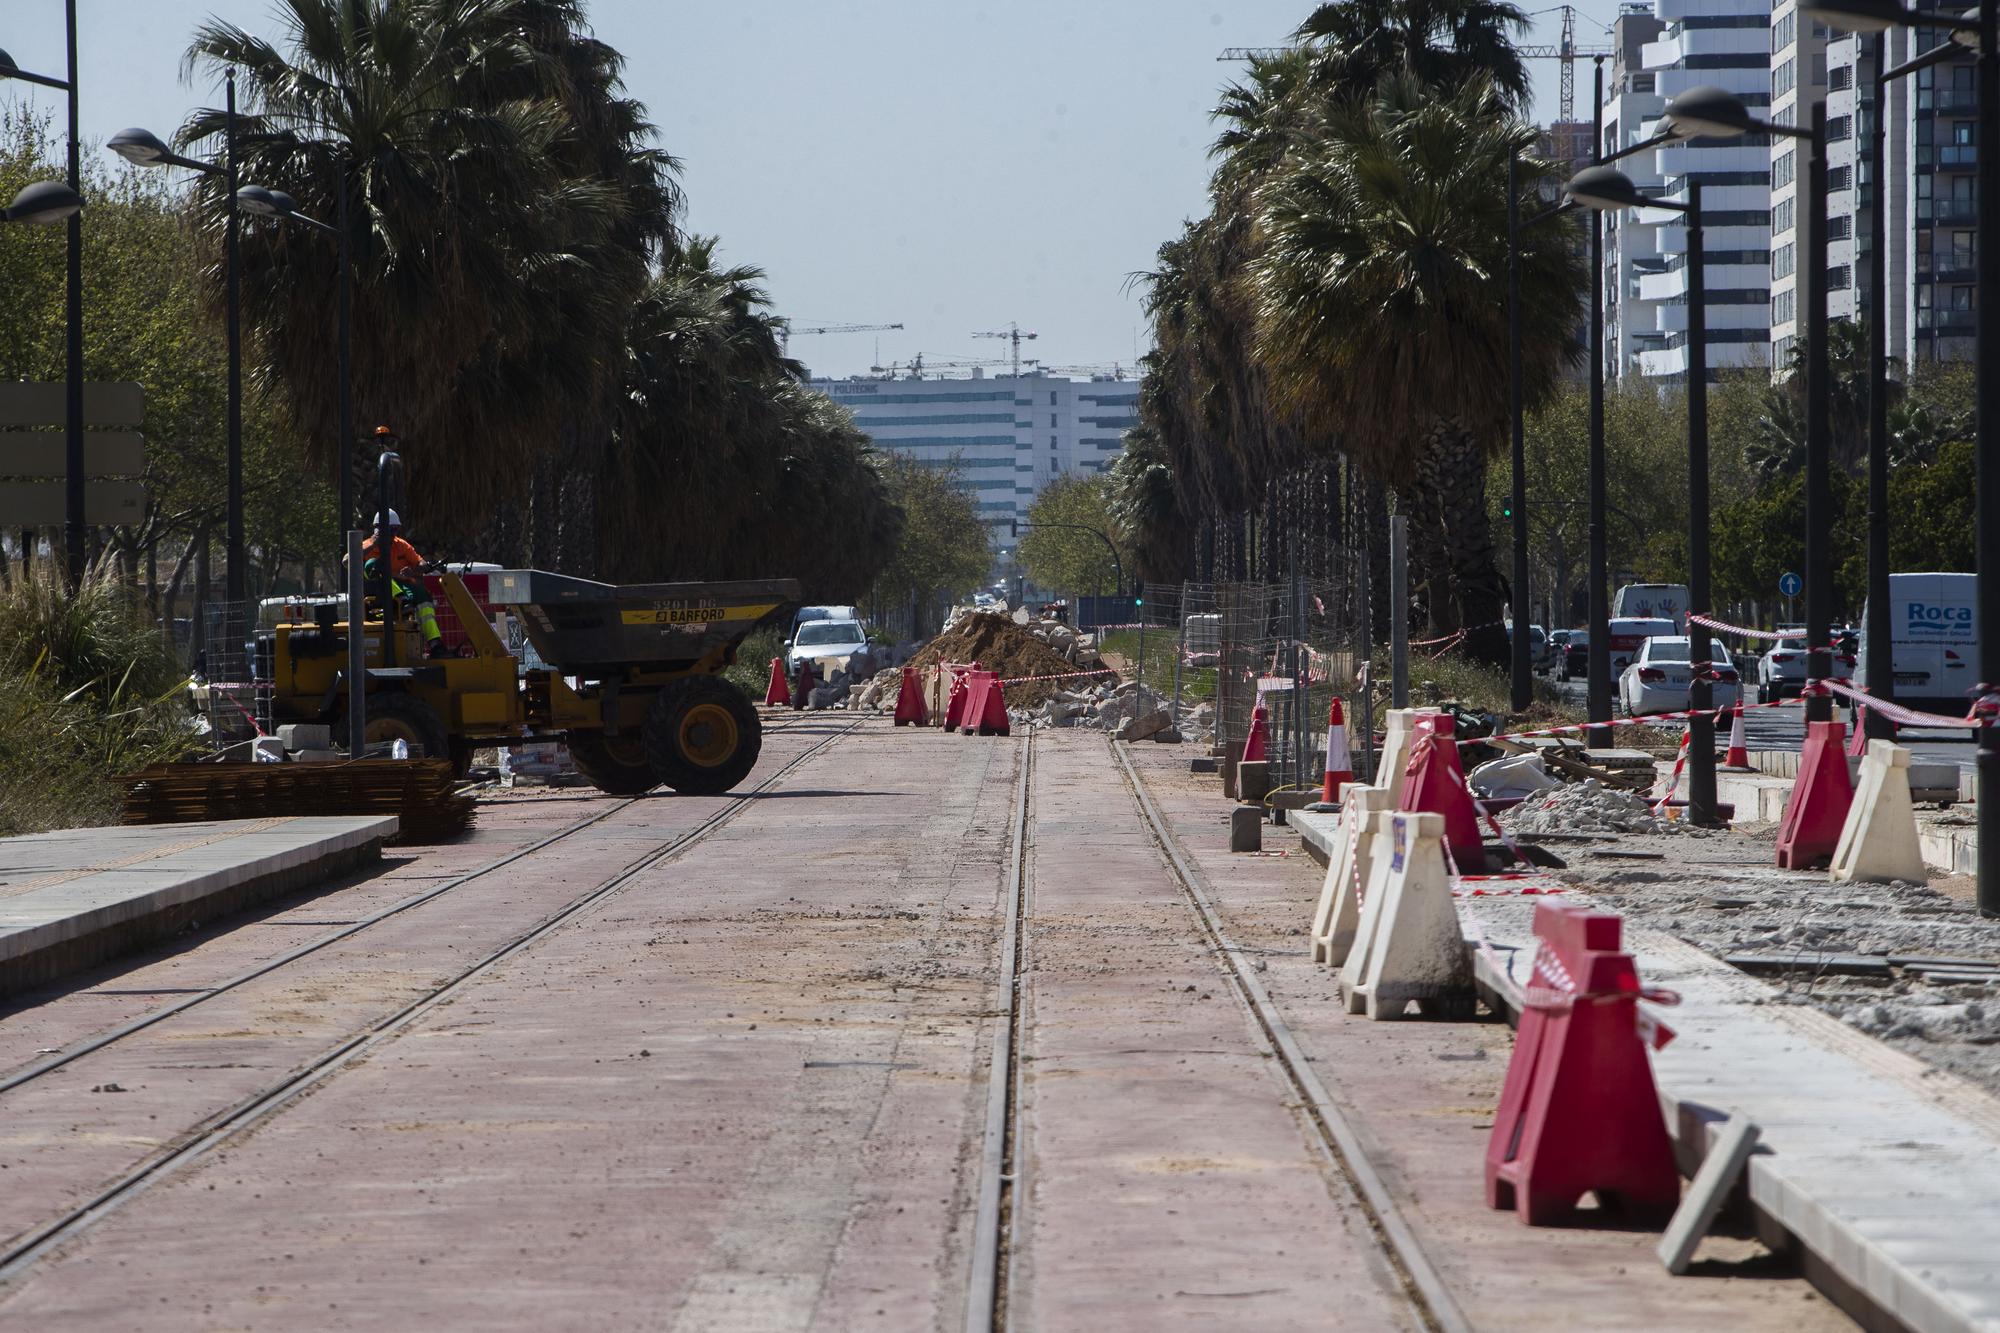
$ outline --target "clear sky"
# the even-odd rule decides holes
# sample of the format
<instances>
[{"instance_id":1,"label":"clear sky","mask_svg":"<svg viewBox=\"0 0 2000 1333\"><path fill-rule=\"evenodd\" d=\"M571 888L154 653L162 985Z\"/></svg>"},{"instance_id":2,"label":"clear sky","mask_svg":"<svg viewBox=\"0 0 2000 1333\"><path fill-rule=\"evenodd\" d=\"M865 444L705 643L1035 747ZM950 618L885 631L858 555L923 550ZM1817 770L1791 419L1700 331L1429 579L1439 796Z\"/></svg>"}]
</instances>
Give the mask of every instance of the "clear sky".
<instances>
[{"instance_id":1,"label":"clear sky","mask_svg":"<svg viewBox=\"0 0 2000 1333\"><path fill-rule=\"evenodd\" d=\"M820 373L847 374L921 354L930 361L1006 356L1006 342L970 336L1016 323L1040 336L1022 351L1052 365L1131 363L1147 336L1127 275L1150 267L1156 247L1203 207L1210 107L1235 68L1216 61L1223 47L1279 44L1311 8L1311 0L784 0L592 0L589 13L598 35L626 54L628 89L648 106L664 146L683 160L691 229L721 236L726 260L763 266L779 311L803 323L903 323L903 331L798 338L791 349ZM169 134L192 104L219 102L219 90L183 84L179 61L193 27L212 13L275 40L282 33L269 0L79 0L83 135L97 141L130 124ZM0 15L0 44L25 70L62 73L62 0L8 0ZM1579 44L1601 43L1616 0L1584 5ZM1554 115L1557 62L1534 61L1539 115ZM60 95L17 84L0 93L60 110ZM1530 41L1555 41L1557 16L1548 14ZM1589 65L1578 65L1580 102L1589 99Z\"/></svg>"}]
</instances>

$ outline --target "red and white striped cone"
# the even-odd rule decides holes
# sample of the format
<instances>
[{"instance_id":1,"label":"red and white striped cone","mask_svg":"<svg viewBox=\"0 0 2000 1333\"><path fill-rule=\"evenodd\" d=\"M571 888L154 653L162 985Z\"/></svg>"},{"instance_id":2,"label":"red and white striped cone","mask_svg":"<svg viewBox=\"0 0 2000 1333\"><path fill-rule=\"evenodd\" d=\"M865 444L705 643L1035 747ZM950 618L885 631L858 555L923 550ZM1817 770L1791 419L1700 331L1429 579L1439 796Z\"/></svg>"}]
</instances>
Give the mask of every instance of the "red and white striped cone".
<instances>
[{"instance_id":1,"label":"red and white striped cone","mask_svg":"<svg viewBox=\"0 0 2000 1333\"><path fill-rule=\"evenodd\" d=\"M1342 787L1354 780L1341 698L1336 695L1331 698L1329 717L1329 729L1324 770L1322 802L1333 805L1339 801Z\"/></svg>"},{"instance_id":2,"label":"red and white striped cone","mask_svg":"<svg viewBox=\"0 0 2000 1333\"><path fill-rule=\"evenodd\" d=\"M1725 759L1725 766L1733 768L1750 768L1745 733L1744 708L1740 700L1734 706L1728 749Z\"/></svg>"}]
</instances>

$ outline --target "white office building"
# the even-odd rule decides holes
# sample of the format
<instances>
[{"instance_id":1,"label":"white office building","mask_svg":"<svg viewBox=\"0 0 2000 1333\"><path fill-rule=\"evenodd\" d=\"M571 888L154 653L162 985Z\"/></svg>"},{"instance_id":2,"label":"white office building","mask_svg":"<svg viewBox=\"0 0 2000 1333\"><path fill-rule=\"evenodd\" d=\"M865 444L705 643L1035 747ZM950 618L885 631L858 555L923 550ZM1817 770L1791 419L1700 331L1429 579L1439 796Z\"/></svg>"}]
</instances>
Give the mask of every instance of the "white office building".
<instances>
[{"instance_id":1,"label":"white office building","mask_svg":"<svg viewBox=\"0 0 2000 1333\"><path fill-rule=\"evenodd\" d=\"M1621 167L1643 191L1685 203L1691 183L1700 182L1704 217L1706 349L1710 370L1764 362L1769 354L1771 300L1770 232L1771 168L1770 147L1762 135L1731 139L1698 139L1649 150L1623 160ZM1616 57L1605 120L1604 149L1607 155L1655 136L1661 111L1677 94L1702 85L1721 86L1761 114L1770 106L1769 4L1764 0L1653 0L1652 5L1626 5L1614 26ZM1674 377L1686 374L1689 283L1685 259L1687 228L1678 212L1635 210L1605 216L1606 376Z\"/></svg>"},{"instance_id":2,"label":"white office building","mask_svg":"<svg viewBox=\"0 0 2000 1333\"><path fill-rule=\"evenodd\" d=\"M976 370L971 378L861 376L841 379L813 379L811 387L851 409L858 424L878 445L941 468L956 459L996 547L1011 543L1009 523L1022 518L1043 487L1061 476L1099 474L1109 469L1121 448L1124 431L1137 424L1137 380L1108 376L1076 381L1041 372L987 377Z\"/></svg>"}]
</instances>

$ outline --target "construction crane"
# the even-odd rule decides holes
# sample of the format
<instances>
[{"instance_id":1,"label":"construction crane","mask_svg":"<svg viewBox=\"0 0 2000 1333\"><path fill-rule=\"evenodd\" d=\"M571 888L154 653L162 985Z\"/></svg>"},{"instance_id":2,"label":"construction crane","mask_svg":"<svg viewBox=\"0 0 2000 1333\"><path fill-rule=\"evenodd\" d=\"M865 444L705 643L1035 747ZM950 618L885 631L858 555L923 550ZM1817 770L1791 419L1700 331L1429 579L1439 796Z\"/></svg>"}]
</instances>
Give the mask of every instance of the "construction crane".
<instances>
[{"instance_id":1,"label":"construction crane","mask_svg":"<svg viewBox=\"0 0 2000 1333\"><path fill-rule=\"evenodd\" d=\"M1616 53L1609 48L1580 48L1575 41L1577 11L1572 5L1565 4L1528 14L1529 19L1559 12L1562 16L1560 39L1555 45L1516 46L1516 53L1523 58L1557 59L1562 63L1559 100L1559 123L1573 123L1575 118L1574 63L1576 59L1612 58ZM1277 58L1293 48L1281 47L1232 47L1226 49L1216 58L1222 62L1242 62Z\"/></svg>"},{"instance_id":2,"label":"construction crane","mask_svg":"<svg viewBox=\"0 0 2000 1333\"><path fill-rule=\"evenodd\" d=\"M927 370L935 370L1020 364L1035 365L1035 361L1030 359L1024 363L1013 363L1010 358L968 359L939 361L926 359L920 352L908 362L892 362L886 365L875 365L870 367L871 373L895 375L906 371L911 378L918 378Z\"/></svg>"},{"instance_id":3,"label":"construction crane","mask_svg":"<svg viewBox=\"0 0 2000 1333\"><path fill-rule=\"evenodd\" d=\"M1025 332L1019 329L1018 324L1010 322L1009 329L1004 331L974 332L971 336L981 338L997 338L1009 340L1011 344L1013 373L1018 375L1021 362L1020 353L1020 343L1024 340L1033 340L1039 336L1034 332Z\"/></svg>"},{"instance_id":4,"label":"construction crane","mask_svg":"<svg viewBox=\"0 0 2000 1333\"><path fill-rule=\"evenodd\" d=\"M789 337L795 335L808 335L887 331L904 329L904 325L900 323L870 324L862 323L842 323L795 327L790 320L781 320L781 348L788 348Z\"/></svg>"},{"instance_id":5,"label":"construction crane","mask_svg":"<svg viewBox=\"0 0 2000 1333\"><path fill-rule=\"evenodd\" d=\"M1530 18L1560 12L1562 19L1559 43L1553 46L1547 45L1518 46L1515 51L1523 58L1557 59L1561 62L1558 124L1573 124L1575 120L1574 64L1578 57L1590 59L1611 58L1616 54L1611 48L1578 48L1575 41L1577 11L1572 5L1564 4L1529 15Z\"/></svg>"}]
</instances>

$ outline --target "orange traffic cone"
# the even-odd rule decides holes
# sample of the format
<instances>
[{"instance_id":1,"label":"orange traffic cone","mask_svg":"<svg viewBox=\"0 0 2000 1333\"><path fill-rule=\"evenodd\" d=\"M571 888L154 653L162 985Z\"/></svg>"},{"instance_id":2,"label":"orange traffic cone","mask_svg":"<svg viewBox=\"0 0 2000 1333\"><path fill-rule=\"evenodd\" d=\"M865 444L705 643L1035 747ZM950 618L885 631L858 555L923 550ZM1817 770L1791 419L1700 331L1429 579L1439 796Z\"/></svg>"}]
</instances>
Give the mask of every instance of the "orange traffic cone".
<instances>
[{"instance_id":1,"label":"orange traffic cone","mask_svg":"<svg viewBox=\"0 0 2000 1333\"><path fill-rule=\"evenodd\" d=\"M1264 761L1266 756L1268 712L1260 694L1253 711L1251 726L1240 761L1245 763Z\"/></svg>"},{"instance_id":2,"label":"orange traffic cone","mask_svg":"<svg viewBox=\"0 0 2000 1333\"><path fill-rule=\"evenodd\" d=\"M1326 748L1322 800L1326 805L1339 802L1342 786L1352 782L1354 777L1346 732L1341 698L1336 695L1331 698L1329 718L1329 734Z\"/></svg>"},{"instance_id":3,"label":"orange traffic cone","mask_svg":"<svg viewBox=\"0 0 2000 1333\"><path fill-rule=\"evenodd\" d=\"M1728 749L1725 759L1725 766L1735 768L1750 768L1745 735L1744 709L1740 699L1734 706Z\"/></svg>"},{"instance_id":4,"label":"orange traffic cone","mask_svg":"<svg viewBox=\"0 0 2000 1333\"><path fill-rule=\"evenodd\" d=\"M784 706L789 703L790 693L784 669L783 657L773 657L770 662L770 673L766 696L763 702L767 706Z\"/></svg>"},{"instance_id":5,"label":"orange traffic cone","mask_svg":"<svg viewBox=\"0 0 2000 1333\"><path fill-rule=\"evenodd\" d=\"M894 712L894 726L910 725L923 726L928 722L927 710L918 681L918 672L916 668L906 666L902 670L900 690Z\"/></svg>"}]
</instances>

